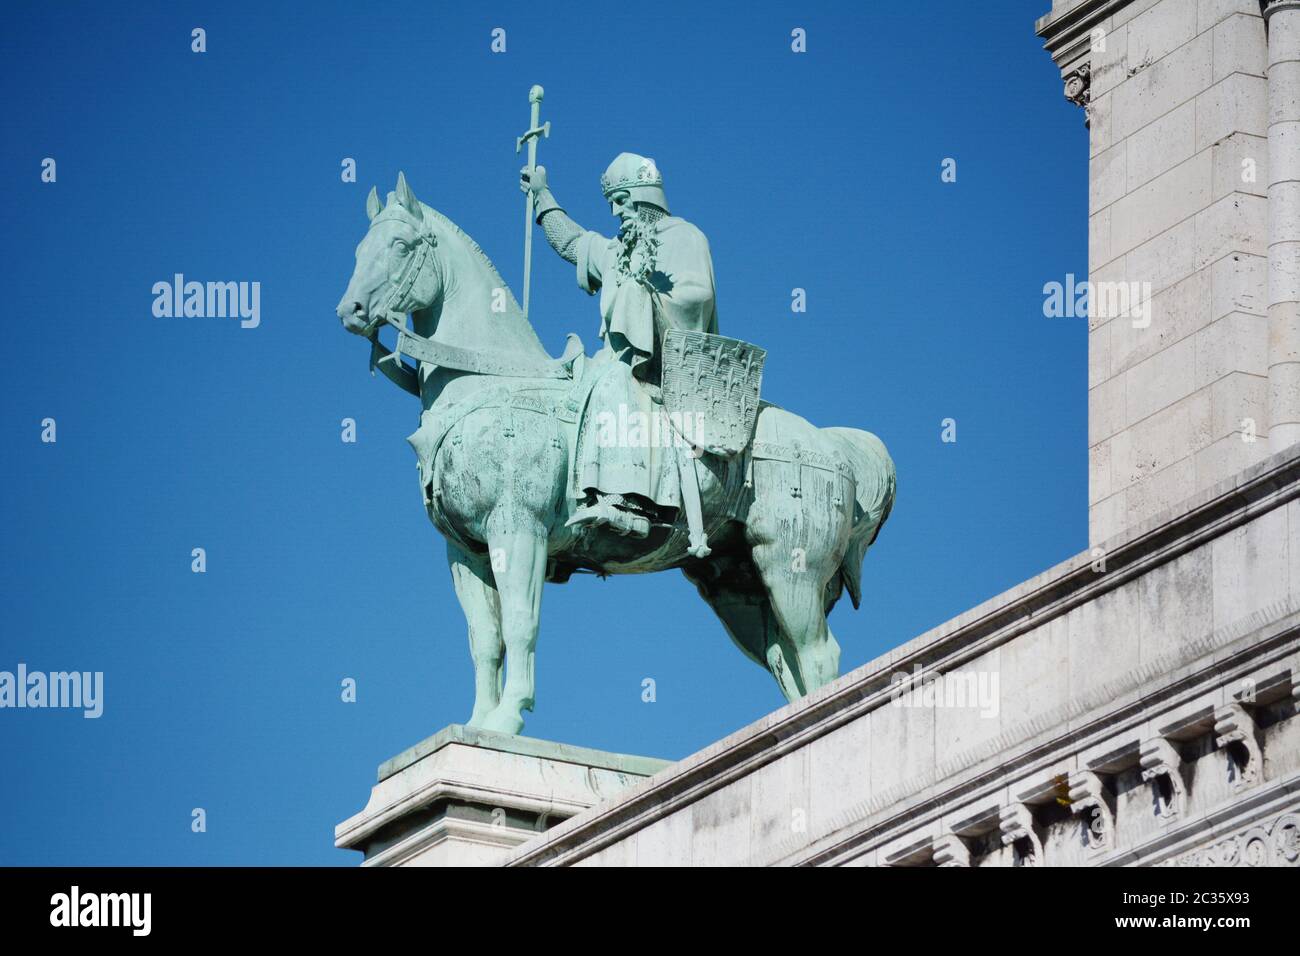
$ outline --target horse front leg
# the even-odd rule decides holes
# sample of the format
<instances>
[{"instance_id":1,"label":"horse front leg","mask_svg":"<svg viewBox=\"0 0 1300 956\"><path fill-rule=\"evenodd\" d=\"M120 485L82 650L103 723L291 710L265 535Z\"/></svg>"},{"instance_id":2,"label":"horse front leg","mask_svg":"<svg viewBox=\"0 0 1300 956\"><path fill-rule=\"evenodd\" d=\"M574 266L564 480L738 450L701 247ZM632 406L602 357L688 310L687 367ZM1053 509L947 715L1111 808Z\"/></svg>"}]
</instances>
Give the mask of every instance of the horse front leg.
<instances>
[{"instance_id":1,"label":"horse front leg","mask_svg":"<svg viewBox=\"0 0 1300 956\"><path fill-rule=\"evenodd\" d=\"M468 726L481 727L489 713L499 705L504 648L501 628L500 601L489 562L485 556L471 554L449 540L447 547L447 556L456 593L467 622L470 652L475 674L475 699Z\"/></svg>"},{"instance_id":2,"label":"horse front leg","mask_svg":"<svg viewBox=\"0 0 1300 956\"><path fill-rule=\"evenodd\" d=\"M499 703L485 718L482 725L485 729L516 735L523 727L523 711L533 709L535 698L535 677L534 662L547 557L547 540L541 529L492 534L488 536L489 557L500 599L501 628L506 654L506 681Z\"/></svg>"}]
</instances>

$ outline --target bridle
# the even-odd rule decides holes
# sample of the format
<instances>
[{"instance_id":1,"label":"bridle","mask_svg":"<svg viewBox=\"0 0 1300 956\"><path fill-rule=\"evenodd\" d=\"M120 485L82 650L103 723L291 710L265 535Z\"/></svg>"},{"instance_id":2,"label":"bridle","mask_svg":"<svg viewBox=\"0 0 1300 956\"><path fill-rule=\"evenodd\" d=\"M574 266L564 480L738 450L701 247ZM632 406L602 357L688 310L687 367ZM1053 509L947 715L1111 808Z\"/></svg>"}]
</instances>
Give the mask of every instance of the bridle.
<instances>
[{"instance_id":1,"label":"bridle","mask_svg":"<svg viewBox=\"0 0 1300 956\"><path fill-rule=\"evenodd\" d=\"M417 227L416 253L408 257L397 280L392 285L376 312L367 323L365 333L366 337L374 337L382 324L392 325L400 331L405 331L405 317L411 310L414 303L408 301L417 281L432 258L438 241L432 232ZM371 230L383 222L393 221L412 226L408 220L399 215L386 215L382 213L371 222Z\"/></svg>"},{"instance_id":2,"label":"bridle","mask_svg":"<svg viewBox=\"0 0 1300 956\"><path fill-rule=\"evenodd\" d=\"M539 360L498 355L480 350L437 341L420 335L406 326L406 317L412 310L411 293L432 259L438 240L432 232L415 225L407 218L399 214L386 215L385 209L371 221L371 229L382 222L396 221L417 230L417 250L409 256L398 277L373 315L369 317L363 334L371 343L370 371L378 369L402 389L416 396L421 395L417 370L401 362L404 353L419 362L459 371L498 376L547 379L566 379L572 377L572 362L584 352L577 336L570 335L561 358ZM395 347L390 351L379 342L379 331L385 325L393 326L397 334Z\"/></svg>"}]
</instances>

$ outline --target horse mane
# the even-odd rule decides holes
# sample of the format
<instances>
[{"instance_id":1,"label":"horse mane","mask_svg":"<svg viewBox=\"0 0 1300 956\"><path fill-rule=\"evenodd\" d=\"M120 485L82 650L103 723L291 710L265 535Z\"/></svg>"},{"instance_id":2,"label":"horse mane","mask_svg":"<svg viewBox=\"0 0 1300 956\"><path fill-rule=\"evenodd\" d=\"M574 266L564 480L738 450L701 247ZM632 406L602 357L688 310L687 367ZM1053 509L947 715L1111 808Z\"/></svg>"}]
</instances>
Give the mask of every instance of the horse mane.
<instances>
[{"instance_id":1,"label":"horse mane","mask_svg":"<svg viewBox=\"0 0 1300 956\"><path fill-rule=\"evenodd\" d=\"M425 203L421 200L421 205L425 213L432 214L436 221L455 235L478 257L496 282L498 287L504 290L513 308L522 316L522 309L515 298L511 289L502 277L492 261L476 241L457 224L444 214Z\"/></svg>"}]
</instances>

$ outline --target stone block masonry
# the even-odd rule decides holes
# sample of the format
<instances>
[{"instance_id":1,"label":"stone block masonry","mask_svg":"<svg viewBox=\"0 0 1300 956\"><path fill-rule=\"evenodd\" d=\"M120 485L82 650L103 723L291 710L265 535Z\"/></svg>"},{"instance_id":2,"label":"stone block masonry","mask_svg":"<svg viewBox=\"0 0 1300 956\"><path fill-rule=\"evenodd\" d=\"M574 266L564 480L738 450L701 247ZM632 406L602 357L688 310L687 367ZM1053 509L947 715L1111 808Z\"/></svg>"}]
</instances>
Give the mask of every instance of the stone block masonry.
<instances>
[{"instance_id":1,"label":"stone block masonry","mask_svg":"<svg viewBox=\"0 0 1300 956\"><path fill-rule=\"evenodd\" d=\"M864 865L869 866L1300 865L1300 447L1293 446L1107 541L1103 555L1085 552L968 612L511 850L509 865ZM912 679L918 672L941 681L996 674L994 705L975 694L951 707L943 694L930 695L934 706L918 706L897 693L899 674Z\"/></svg>"}]
</instances>

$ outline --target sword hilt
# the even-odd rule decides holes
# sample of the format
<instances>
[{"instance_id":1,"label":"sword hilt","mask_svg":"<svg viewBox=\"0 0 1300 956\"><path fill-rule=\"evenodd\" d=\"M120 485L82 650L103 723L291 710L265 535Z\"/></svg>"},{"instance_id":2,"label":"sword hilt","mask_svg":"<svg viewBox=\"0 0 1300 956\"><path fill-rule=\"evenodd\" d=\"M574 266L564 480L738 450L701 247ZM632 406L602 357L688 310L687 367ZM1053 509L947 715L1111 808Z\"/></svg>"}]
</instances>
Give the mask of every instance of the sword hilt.
<instances>
[{"instance_id":1,"label":"sword hilt","mask_svg":"<svg viewBox=\"0 0 1300 956\"><path fill-rule=\"evenodd\" d=\"M539 126L534 127L521 136L517 138L517 155L522 149L524 144L539 137L544 138L549 138L551 122L547 122Z\"/></svg>"},{"instance_id":2,"label":"sword hilt","mask_svg":"<svg viewBox=\"0 0 1300 956\"><path fill-rule=\"evenodd\" d=\"M527 142L530 146L530 166L535 164L535 139L540 138L549 138L550 122L540 124L540 105L544 97L544 89L539 85L533 85L529 92L529 101L531 106L530 121L530 129L517 139L517 155Z\"/></svg>"}]
</instances>

